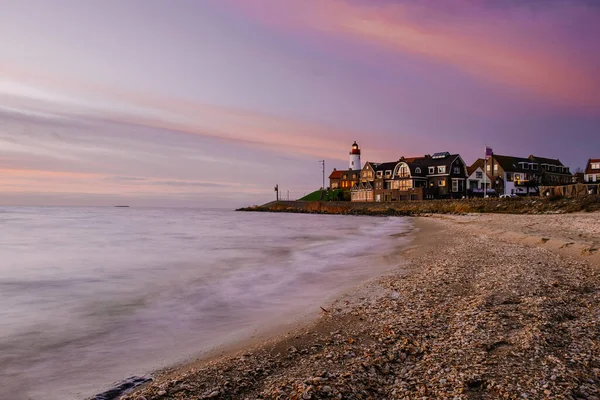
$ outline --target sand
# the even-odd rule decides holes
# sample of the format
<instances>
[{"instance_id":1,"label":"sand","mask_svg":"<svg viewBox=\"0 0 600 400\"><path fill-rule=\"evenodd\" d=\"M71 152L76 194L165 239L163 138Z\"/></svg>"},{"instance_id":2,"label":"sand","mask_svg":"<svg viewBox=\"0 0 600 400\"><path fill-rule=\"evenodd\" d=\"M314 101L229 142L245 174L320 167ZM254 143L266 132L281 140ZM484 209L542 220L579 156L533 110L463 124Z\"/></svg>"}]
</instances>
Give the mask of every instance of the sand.
<instances>
[{"instance_id":1,"label":"sand","mask_svg":"<svg viewBox=\"0 0 600 400\"><path fill-rule=\"evenodd\" d=\"M315 399L326 398L349 399L600 399L600 213L551 215L500 215L490 214L420 217L416 219L417 232L412 247L402 250L406 263L397 271L367 283L323 307L320 318L310 325L293 330L248 348L164 371L153 382L122 399Z\"/></svg>"}]
</instances>

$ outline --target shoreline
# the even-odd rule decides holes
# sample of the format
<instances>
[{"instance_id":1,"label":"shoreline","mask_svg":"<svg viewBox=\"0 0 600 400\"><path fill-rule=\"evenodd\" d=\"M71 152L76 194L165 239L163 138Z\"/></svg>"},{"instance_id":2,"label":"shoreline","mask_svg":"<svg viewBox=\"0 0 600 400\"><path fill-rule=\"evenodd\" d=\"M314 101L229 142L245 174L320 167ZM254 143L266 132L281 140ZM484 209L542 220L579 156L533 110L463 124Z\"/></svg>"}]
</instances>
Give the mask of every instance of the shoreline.
<instances>
[{"instance_id":1,"label":"shoreline","mask_svg":"<svg viewBox=\"0 0 600 400\"><path fill-rule=\"evenodd\" d=\"M539 398L576 397L577 393L599 397L600 376L599 339L592 332L600 327L600 321L582 310L600 301L600 246L594 226L600 214L517 216L491 215L441 216L414 219L416 230L413 242L399 254L407 259L402 271L394 271L362 285L349 296L340 296L316 321L263 341L238 345L237 349L164 371L152 382L123 397L132 400L203 398L227 399L244 398L406 398L423 397L477 398L518 397Z\"/></svg>"},{"instance_id":2,"label":"shoreline","mask_svg":"<svg viewBox=\"0 0 600 400\"><path fill-rule=\"evenodd\" d=\"M132 393L131 388L121 392L116 396L101 397L104 393L108 393L114 389L134 379L139 379L140 383L134 387L133 393L150 386L153 382L172 379L172 377L184 375L199 368L233 357L277 345L294 337L300 332L314 329L319 323L320 318L329 311L330 305L342 299L353 301L359 291L365 286L389 274L396 273L404 262L399 253L411 247L415 236L420 230L414 223L414 219L403 218L408 227L408 231L398 230L389 236L392 240L387 258L393 257L393 260L380 260L382 264L391 265L387 268L381 268L370 277L361 280L350 286L345 286L324 299L309 310L298 313L289 321L277 323L267 323L264 328L256 329L249 335L244 338L235 339L204 351L198 355L192 355L173 364L159 368L145 375L133 377L114 383L112 389L95 395L89 400L107 400L120 399L128 393ZM143 383L142 379L148 380Z\"/></svg>"}]
</instances>

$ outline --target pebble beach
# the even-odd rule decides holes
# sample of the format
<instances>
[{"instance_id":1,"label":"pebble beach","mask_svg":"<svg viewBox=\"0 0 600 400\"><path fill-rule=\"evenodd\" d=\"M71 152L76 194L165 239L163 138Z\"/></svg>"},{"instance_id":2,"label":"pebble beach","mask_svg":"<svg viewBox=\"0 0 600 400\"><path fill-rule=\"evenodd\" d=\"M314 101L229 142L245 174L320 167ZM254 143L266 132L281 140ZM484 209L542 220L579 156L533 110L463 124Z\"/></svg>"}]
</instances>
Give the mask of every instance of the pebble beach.
<instances>
[{"instance_id":1,"label":"pebble beach","mask_svg":"<svg viewBox=\"0 0 600 400\"><path fill-rule=\"evenodd\" d=\"M398 249L405 262L395 271L358 287L330 304L323 304L318 320L239 351L232 351L162 371L149 383L132 393L122 396L122 400L195 399L600 399L600 219L600 212L550 215L514 215L482 214L425 216L414 219L417 230L411 246Z\"/></svg>"}]
</instances>

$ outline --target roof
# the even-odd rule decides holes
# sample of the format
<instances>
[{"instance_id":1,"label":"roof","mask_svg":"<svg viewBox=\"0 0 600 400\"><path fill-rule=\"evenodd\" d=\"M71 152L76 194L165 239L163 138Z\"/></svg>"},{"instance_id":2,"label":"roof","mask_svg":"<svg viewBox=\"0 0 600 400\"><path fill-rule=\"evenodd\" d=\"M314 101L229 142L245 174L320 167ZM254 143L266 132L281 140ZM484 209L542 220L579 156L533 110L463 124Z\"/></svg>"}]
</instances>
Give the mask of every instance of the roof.
<instances>
[{"instance_id":1,"label":"roof","mask_svg":"<svg viewBox=\"0 0 600 400\"><path fill-rule=\"evenodd\" d=\"M530 172L529 168L528 170L524 169L519 163L525 163L529 164L533 161L528 158L525 158L509 156L498 155L494 154L493 156L496 161L505 171L510 172Z\"/></svg>"},{"instance_id":2,"label":"roof","mask_svg":"<svg viewBox=\"0 0 600 400\"><path fill-rule=\"evenodd\" d=\"M469 176L473 174L477 169L477 168L481 168L483 171L485 168L484 163L485 165L485 160L481 158L478 158L471 166L467 166L467 171Z\"/></svg>"},{"instance_id":3,"label":"roof","mask_svg":"<svg viewBox=\"0 0 600 400\"><path fill-rule=\"evenodd\" d=\"M343 172L347 172L348 171L339 170L335 170L330 174L329 179L341 179Z\"/></svg>"},{"instance_id":4,"label":"roof","mask_svg":"<svg viewBox=\"0 0 600 400\"><path fill-rule=\"evenodd\" d=\"M528 159L532 162L535 162L541 164L546 164L560 166L564 166L562 163L559 159L552 159L534 156L535 155L530 155Z\"/></svg>"},{"instance_id":5,"label":"roof","mask_svg":"<svg viewBox=\"0 0 600 400\"><path fill-rule=\"evenodd\" d=\"M600 163L600 158L596 158L598 159L590 159L586 167L585 173L588 174L592 174L594 170L595 171L599 171L594 169L592 169L591 166L592 163Z\"/></svg>"},{"instance_id":6,"label":"roof","mask_svg":"<svg viewBox=\"0 0 600 400\"><path fill-rule=\"evenodd\" d=\"M388 162L377 164L372 164L373 167L375 172L382 171L391 170L393 171L398 162L399 161L395 161L393 162Z\"/></svg>"}]
</instances>

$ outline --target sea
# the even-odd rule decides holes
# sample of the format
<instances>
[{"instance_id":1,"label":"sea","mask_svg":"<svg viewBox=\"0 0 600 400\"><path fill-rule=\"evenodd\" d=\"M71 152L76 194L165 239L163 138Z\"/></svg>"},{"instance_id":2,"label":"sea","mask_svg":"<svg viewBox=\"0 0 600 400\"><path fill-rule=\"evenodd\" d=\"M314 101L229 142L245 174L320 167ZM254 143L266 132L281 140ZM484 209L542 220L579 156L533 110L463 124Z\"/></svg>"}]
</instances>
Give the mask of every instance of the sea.
<instances>
[{"instance_id":1,"label":"sea","mask_svg":"<svg viewBox=\"0 0 600 400\"><path fill-rule=\"evenodd\" d=\"M51 400L88 399L115 387L130 377L147 378L158 369L193 359L306 318L315 317L329 301L358 284L402 265L397 249L410 241L411 221L404 218L244 212L194 209L85 207L0 207L0 400Z\"/></svg>"}]
</instances>

